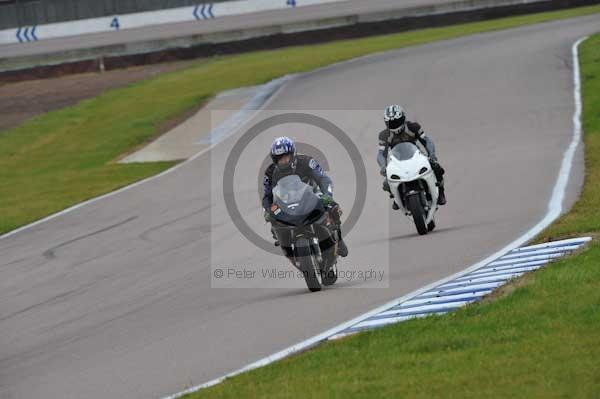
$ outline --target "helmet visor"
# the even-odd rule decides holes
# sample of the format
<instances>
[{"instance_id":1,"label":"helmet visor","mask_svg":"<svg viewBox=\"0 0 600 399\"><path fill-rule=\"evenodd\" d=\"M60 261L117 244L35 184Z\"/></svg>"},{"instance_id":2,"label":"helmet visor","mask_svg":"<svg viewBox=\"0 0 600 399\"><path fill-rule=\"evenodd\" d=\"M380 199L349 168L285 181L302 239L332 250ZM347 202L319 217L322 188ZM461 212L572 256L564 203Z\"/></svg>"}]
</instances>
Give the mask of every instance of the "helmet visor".
<instances>
[{"instance_id":1,"label":"helmet visor","mask_svg":"<svg viewBox=\"0 0 600 399\"><path fill-rule=\"evenodd\" d=\"M287 153L289 154L284 154L277 157L276 164L279 166L285 166L291 163L292 159L292 154L291 154Z\"/></svg>"},{"instance_id":2,"label":"helmet visor","mask_svg":"<svg viewBox=\"0 0 600 399\"><path fill-rule=\"evenodd\" d=\"M402 118L392 119L387 122L388 128L388 129L393 130L398 130L402 128L404 124L405 120L405 117L400 117Z\"/></svg>"}]
</instances>

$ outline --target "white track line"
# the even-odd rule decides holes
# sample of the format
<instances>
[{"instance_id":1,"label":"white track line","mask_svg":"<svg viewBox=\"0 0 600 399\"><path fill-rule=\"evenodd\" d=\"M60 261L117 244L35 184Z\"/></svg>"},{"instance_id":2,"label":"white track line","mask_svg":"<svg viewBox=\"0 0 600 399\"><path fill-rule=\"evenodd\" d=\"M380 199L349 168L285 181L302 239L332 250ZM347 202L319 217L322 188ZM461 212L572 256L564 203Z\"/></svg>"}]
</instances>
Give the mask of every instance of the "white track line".
<instances>
[{"instance_id":1,"label":"white track line","mask_svg":"<svg viewBox=\"0 0 600 399\"><path fill-rule=\"evenodd\" d=\"M480 299L487 294L478 292L474 294L465 294L461 296L442 296L434 298L417 298L403 302L400 306L394 309L408 309L415 306L427 304L446 303L465 301L476 301Z\"/></svg>"},{"instance_id":2,"label":"white track line","mask_svg":"<svg viewBox=\"0 0 600 399\"><path fill-rule=\"evenodd\" d=\"M486 266L491 267L512 265L524 262L542 261L543 260L550 261L562 257L565 253L554 253L556 254L543 255L539 255L524 257L518 259L500 260L492 262Z\"/></svg>"},{"instance_id":3,"label":"white track line","mask_svg":"<svg viewBox=\"0 0 600 399\"><path fill-rule=\"evenodd\" d=\"M475 272L470 275L476 275L480 273L486 273L505 270L509 270L518 268L523 267L535 267L542 266L551 261L549 260L542 260L540 261L536 261L519 263L513 264L506 266L497 266L491 267L487 266Z\"/></svg>"},{"instance_id":4,"label":"white track line","mask_svg":"<svg viewBox=\"0 0 600 399\"><path fill-rule=\"evenodd\" d=\"M473 300L469 300L467 301L463 301L451 302L439 304L425 304L417 307L407 308L399 308L393 309L380 313L370 320L381 320L387 318L403 316L407 314L418 314L432 311L447 312L454 310L467 304L473 302Z\"/></svg>"},{"instance_id":5,"label":"white track line","mask_svg":"<svg viewBox=\"0 0 600 399\"><path fill-rule=\"evenodd\" d=\"M564 247L568 247L572 245L580 245L590 241L593 238L589 237L577 237L579 238L574 238L557 241L533 245L520 248L514 249L510 254L533 251L541 249L554 248Z\"/></svg>"},{"instance_id":6,"label":"white track line","mask_svg":"<svg viewBox=\"0 0 600 399\"><path fill-rule=\"evenodd\" d=\"M530 256L543 255L554 254L558 253L562 254L573 251L578 249L582 244L578 244L576 245L553 247L542 249L533 250L522 252L513 252L507 255L502 257L501 260L518 259L526 258Z\"/></svg>"},{"instance_id":7,"label":"white track line","mask_svg":"<svg viewBox=\"0 0 600 399\"><path fill-rule=\"evenodd\" d=\"M311 347L365 320L430 290L482 267L512 250L516 249L532 239L552 223L562 213L562 206L575 152L581 138L581 87L578 54L578 45L588 37L584 37L576 41L572 47L574 93L575 109L573 116L573 133L571 142L564 154L557 180L548 205L548 209L544 218L523 235L503 248L479 262L461 271L443 279L437 281L385 304L353 319L332 328L318 335L312 337L225 375L207 382L166 397L162 399L174 399L220 383L227 378L267 365L290 355Z\"/></svg>"},{"instance_id":8,"label":"white track line","mask_svg":"<svg viewBox=\"0 0 600 399\"><path fill-rule=\"evenodd\" d=\"M446 288L450 286L458 287L462 286L464 287L468 287L472 284L482 284L503 281L503 283L507 283L511 279L519 276L527 272L532 271L531 267L529 270L522 270L506 272L483 276L479 276L471 277L471 276L457 280L455 285L449 284L445 286Z\"/></svg>"},{"instance_id":9,"label":"white track line","mask_svg":"<svg viewBox=\"0 0 600 399\"><path fill-rule=\"evenodd\" d=\"M527 267L523 267L511 269L495 271L487 273L480 273L478 272L469 274L469 275L456 280L457 282L470 281L477 281L477 279L484 278L493 277L497 278L510 273L528 272L532 271L537 270L543 267L546 263L538 266Z\"/></svg>"}]
</instances>

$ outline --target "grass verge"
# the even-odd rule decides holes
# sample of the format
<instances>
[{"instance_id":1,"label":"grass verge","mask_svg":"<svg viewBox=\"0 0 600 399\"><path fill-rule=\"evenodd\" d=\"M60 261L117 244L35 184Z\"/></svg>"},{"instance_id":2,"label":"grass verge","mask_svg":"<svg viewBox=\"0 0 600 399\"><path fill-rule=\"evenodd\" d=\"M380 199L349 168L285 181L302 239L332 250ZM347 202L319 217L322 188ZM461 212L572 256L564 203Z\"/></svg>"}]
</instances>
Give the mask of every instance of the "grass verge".
<instances>
[{"instance_id":1,"label":"grass verge","mask_svg":"<svg viewBox=\"0 0 600 399\"><path fill-rule=\"evenodd\" d=\"M450 398L597 398L600 392L600 245L596 241L586 250L518 280L505 291L511 295L495 294L495 300L472 305L447 315L409 321L324 344L315 349L227 380L221 384L187 396L186 399L238 397L249 398L267 397L272 398L306 397L317 398L363 398L386 397L419 398L443 397ZM586 170L585 186L581 197L571 212L542 234L541 240L580 234L598 234L600 230L600 83L600 34L581 44L580 55L583 87Z\"/></svg>"},{"instance_id":2,"label":"grass verge","mask_svg":"<svg viewBox=\"0 0 600 399\"><path fill-rule=\"evenodd\" d=\"M243 86L260 84L289 73L298 73L367 54L484 32L591 14L600 12L600 5L528 15L460 25L302 47L295 47L223 57L200 63L185 70L167 74L115 90L73 106L37 117L0 135L0 234L4 233L75 204L155 174L173 165L173 162L122 165L113 163L118 157L152 138L164 124L206 101L219 92Z\"/></svg>"},{"instance_id":3,"label":"grass verge","mask_svg":"<svg viewBox=\"0 0 600 399\"><path fill-rule=\"evenodd\" d=\"M585 152L585 164L586 172L584 186L581 196L571 211L563 216L546 230L540 237L541 240L548 240L560 237L566 237L584 234L598 234L600 229L600 38L598 34L581 43L579 56L581 68L583 107L583 121Z\"/></svg>"}]
</instances>

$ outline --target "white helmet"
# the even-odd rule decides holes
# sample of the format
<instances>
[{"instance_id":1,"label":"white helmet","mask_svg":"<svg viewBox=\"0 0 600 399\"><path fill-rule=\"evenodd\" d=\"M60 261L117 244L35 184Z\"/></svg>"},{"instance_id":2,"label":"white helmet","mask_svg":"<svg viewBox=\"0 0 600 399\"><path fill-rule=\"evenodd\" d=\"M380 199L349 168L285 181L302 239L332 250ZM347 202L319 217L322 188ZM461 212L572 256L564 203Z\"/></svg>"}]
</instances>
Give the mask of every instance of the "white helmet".
<instances>
[{"instance_id":1,"label":"white helmet","mask_svg":"<svg viewBox=\"0 0 600 399\"><path fill-rule=\"evenodd\" d=\"M390 105L385 109L384 116L384 120L387 127L390 131L394 133L398 133L404 130L406 118L405 113L402 107L398 105Z\"/></svg>"}]
</instances>

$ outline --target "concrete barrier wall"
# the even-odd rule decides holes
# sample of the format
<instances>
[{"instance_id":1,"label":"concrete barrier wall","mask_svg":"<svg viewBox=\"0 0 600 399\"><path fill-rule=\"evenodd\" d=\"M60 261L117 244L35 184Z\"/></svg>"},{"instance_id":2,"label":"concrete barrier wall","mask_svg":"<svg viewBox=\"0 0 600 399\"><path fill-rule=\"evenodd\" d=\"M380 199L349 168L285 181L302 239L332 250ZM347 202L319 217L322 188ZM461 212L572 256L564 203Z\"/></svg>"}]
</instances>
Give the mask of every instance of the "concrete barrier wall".
<instances>
[{"instance_id":1,"label":"concrete barrier wall","mask_svg":"<svg viewBox=\"0 0 600 399\"><path fill-rule=\"evenodd\" d=\"M421 7L396 12L359 14L290 24L279 24L240 31L212 33L172 39L166 39L106 46L95 48L67 51L51 54L27 56L0 60L0 82L6 82L55 77L68 74L109 70L132 66L199 58L220 54L228 54L326 42L337 40L386 34L417 29L472 22L496 18L582 6L600 4L600 0L482 0L465 0L441 6Z\"/></svg>"},{"instance_id":2,"label":"concrete barrier wall","mask_svg":"<svg viewBox=\"0 0 600 399\"><path fill-rule=\"evenodd\" d=\"M121 30L156 25L190 21L216 18L227 16L245 14L253 12L273 10L336 2L342 0L237 0L233 1L199 4L192 6L121 15L112 15L107 17L84 19L74 21L37 25L28 25L0 31L0 44L22 43L55 38Z\"/></svg>"},{"instance_id":3,"label":"concrete barrier wall","mask_svg":"<svg viewBox=\"0 0 600 399\"><path fill-rule=\"evenodd\" d=\"M40 0L36 1L26 0L0 0L0 29L16 28L20 26L32 26L60 22L134 13L197 5L198 0ZM231 0L213 0L213 2L229 1Z\"/></svg>"}]
</instances>

